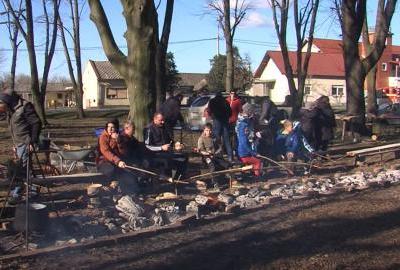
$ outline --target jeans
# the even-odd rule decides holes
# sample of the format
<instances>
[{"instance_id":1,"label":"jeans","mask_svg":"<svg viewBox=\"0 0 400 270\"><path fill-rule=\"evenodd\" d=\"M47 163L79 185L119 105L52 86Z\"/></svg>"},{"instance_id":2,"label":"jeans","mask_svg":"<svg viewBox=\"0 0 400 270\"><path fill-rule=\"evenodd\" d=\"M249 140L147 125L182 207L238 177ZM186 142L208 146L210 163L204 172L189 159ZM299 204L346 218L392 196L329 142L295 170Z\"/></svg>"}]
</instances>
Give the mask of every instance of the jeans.
<instances>
[{"instance_id":1,"label":"jeans","mask_svg":"<svg viewBox=\"0 0 400 270\"><path fill-rule=\"evenodd\" d=\"M233 158L233 153L232 148L230 142L229 129L229 125L228 121L224 121L224 122L217 119L213 119L213 134L215 138L219 141L222 135L222 138L228 158L231 161Z\"/></svg>"},{"instance_id":2,"label":"jeans","mask_svg":"<svg viewBox=\"0 0 400 270\"><path fill-rule=\"evenodd\" d=\"M26 169L27 164L29 157L29 145L27 144L18 144L16 148L16 153L18 157L20 160L22 167L22 169Z\"/></svg>"}]
</instances>

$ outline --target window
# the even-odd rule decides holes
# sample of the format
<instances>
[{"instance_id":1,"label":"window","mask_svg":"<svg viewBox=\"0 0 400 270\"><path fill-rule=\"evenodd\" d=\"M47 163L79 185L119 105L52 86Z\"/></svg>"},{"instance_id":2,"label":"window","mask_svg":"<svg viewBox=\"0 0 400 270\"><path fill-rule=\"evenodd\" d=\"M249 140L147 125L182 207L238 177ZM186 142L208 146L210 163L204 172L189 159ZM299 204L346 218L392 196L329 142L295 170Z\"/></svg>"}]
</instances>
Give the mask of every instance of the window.
<instances>
[{"instance_id":1,"label":"window","mask_svg":"<svg viewBox=\"0 0 400 270\"><path fill-rule=\"evenodd\" d=\"M196 99L192 102L191 107L201 107L207 104L208 102L211 98L212 97L207 96L205 97L200 97Z\"/></svg>"},{"instance_id":2,"label":"window","mask_svg":"<svg viewBox=\"0 0 400 270\"><path fill-rule=\"evenodd\" d=\"M106 98L109 99L126 99L127 97L127 89L119 88L107 88L106 93Z\"/></svg>"},{"instance_id":3,"label":"window","mask_svg":"<svg viewBox=\"0 0 400 270\"><path fill-rule=\"evenodd\" d=\"M311 87L312 89L311 84L306 84L304 88L304 95L310 95L311 93Z\"/></svg>"},{"instance_id":4,"label":"window","mask_svg":"<svg viewBox=\"0 0 400 270\"><path fill-rule=\"evenodd\" d=\"M63 94L61 93L57 93L57 99L62 99L63 98Z\"/></svg>"},{"instance_id":5,"label":"window","mask_svg":"<svg viewBox=\"0 0 400 270\"><path fill-rule=\"evenodd\" d=\"M332 93L331 91L332 96L343 96L344 92L344 88L343 85L333 85L332 88Z\"/></svg>"},{"instance_id":6,"label":"window","mask_svg":"<svg viewBox=\"0 0 400 270\"><path fill-rule=\"evenodd\" d=\"M387 71L387 63L382 63L382 71Z\"/></svg>"}]
</instances>

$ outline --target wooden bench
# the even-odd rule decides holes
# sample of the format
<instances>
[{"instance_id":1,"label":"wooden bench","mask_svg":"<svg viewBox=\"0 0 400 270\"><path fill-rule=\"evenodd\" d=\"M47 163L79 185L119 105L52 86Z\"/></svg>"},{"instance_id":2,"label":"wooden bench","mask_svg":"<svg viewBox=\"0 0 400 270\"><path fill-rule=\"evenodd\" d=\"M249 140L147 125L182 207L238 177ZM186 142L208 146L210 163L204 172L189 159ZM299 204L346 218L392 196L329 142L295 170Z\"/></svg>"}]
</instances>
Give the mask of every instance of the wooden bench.
<instances>
[{"instance_id":1,"label":"wooden bench","mask_svg":"<svg viewBox=\"0 0 400 270\"><path fill-rule=\"evenodd\" d=\"M346 156L355 158L354 163L354 165L357 165L357 161L362 157L377 155L380 155L381 161L382 163L383 159L383 154L390 153L394 152L395 153L400 150L400 143L393 143L395 144L391 144L380 146L368 148L352 151L346 152Z\"/></svg>"}]
</instances>

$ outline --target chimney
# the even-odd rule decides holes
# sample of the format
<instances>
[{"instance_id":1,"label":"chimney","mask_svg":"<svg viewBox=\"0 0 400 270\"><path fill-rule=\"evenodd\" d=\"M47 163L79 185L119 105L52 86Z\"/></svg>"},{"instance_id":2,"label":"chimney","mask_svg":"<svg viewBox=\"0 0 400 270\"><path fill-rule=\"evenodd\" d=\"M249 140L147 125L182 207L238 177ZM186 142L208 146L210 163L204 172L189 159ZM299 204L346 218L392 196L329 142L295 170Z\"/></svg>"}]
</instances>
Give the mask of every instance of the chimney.
<instances>
[{"instance_id":1,"label":"chimney","mask_svg":"<svg viewBox=\"0 0 400 270\"><path fill-rule=\"evenodd\" d=\"M386 39L386 46L392 46L392 39L393 33L391 32L389 32Z\"/></svg>"}]
</instances>

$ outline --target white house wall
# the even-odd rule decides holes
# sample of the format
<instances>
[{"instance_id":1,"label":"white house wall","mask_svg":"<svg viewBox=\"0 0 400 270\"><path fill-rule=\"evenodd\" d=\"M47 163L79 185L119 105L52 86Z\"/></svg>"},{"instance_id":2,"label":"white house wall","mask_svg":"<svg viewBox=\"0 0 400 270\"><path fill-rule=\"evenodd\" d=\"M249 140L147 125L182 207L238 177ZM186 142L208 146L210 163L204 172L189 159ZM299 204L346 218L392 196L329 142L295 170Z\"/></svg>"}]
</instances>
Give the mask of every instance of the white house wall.
<instances>
[{"instance_id":1,"label":"white house wall","mask_svg":"<svg viewBox=\"0 0 400 270\"><path fill-rule=\"evenodd\" d=\"M311 94L304 97L306 103L312 102L318 98L322 95L329 96L331 104L335 105L344 104L346 103L345 85L345 79L323 78L310 78L306 80L306 84L311 84ZM290 94L288 83L286 76L281 73L276 65L271 58L264 70L262 74L253 87L249 91L251 95L264 95L263 90L261 84L257 84L257 82L262 83L262 82L275 81L274 88L269 91L269 94L272 100L277 103L281 103L284 102L286 96ZM344 95L340 97L336 97L331 95L331 90L333 85L339 85L343 86L344 90ZM295 80L296 85L297 87L297 80Z\"/></svg>"},{"instance_id":2,"label":"white house wall","mask_svg":"<svg viewBox=\"0 0 400 270\"><path fill-rule=\"evenodd\" d=\"M90 62L87 62L86 66L84 70L82 79L83 85L83 108L86 109L92 107L97 107L98 105L98 94L99 90L98 81L96 74Z\"/></svg>"}]
</instances>

